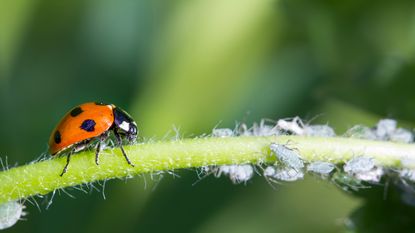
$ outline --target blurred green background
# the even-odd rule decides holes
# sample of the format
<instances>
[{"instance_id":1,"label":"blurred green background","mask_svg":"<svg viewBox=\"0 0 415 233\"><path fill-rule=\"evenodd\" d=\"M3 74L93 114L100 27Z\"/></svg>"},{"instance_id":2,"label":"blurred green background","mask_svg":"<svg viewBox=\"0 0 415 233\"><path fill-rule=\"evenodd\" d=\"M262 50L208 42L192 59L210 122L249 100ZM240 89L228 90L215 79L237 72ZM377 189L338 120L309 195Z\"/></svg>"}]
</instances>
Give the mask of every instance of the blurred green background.
<instances>
[{"instance_id":1,"label":"blurred green background","mask_svg":"<svg viewBox=\"0 0 415 233\"><path fill-rule=\"evenodd\" d=\"M184 138L208 132L216 125L233 128L236 121L250 124L263 118L274 119L298 115L305 119L317 118L312 122L329 123L340 134L356 123L372 126L379 118L392 117L411 124L415 118L415 60L415 2L410 0L396 1L376 1L234 0L191 1L89 0L58 1L48 0L14 0L1 2L0 9L0 140L0 157L7 157L10 165L29 163L46 151L49 134L64 113L77 104L89 101L102 101L116 104L131 113L139 125L141 136L161 138L175 126ZM146 176L125 180L113 180L106 183L104 200L102 183L93 185L97 188L85 187L86 193L73 189L67 189L74 199L61 192L56 194L52 205L45 211L47 198L36 198L40 208L28 203L26 219L4 232L239 232L344 232L343 220L361 205L362 200L338 190L334 185L309 177L304 181L281 185L274 190L259 176L244 185L234 185L228 180L209 177L192 187L197 178L196 173L190 170L176 172L180 178L165 173L163 178Z\"/></svg>"}]
</instances>

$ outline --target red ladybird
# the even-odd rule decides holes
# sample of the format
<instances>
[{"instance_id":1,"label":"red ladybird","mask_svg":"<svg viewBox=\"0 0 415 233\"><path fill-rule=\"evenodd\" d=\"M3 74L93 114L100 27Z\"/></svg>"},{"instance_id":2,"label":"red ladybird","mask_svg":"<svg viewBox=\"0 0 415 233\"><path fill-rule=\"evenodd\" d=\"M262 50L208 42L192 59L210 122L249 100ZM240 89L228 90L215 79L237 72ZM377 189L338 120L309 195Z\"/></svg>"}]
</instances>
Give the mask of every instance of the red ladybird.
<instances>
[{"instance_id":1,"label":"red ladybird","mask_svg":"<svg viewBox=\"0 0 415 233\"><path fill-rule=\"evenodd\" d=\"M135 141L137 134L137 125L130 115L120 108L110 104L105 104L94 102L88 102L80 105L74 108L64 116L64 117L53 131L49 140L49 153L53 156L68 151L67 162L61 174L61 177L66 172L70 161L70 157L72 153L82 150L90 143L97 139L98 143L96 151L95 161L98 166L99 163L99 155L101 147L100 146L103 141L109 137L109 132L112 131L121 150L128 164L134 166L130 161L122 146L122 137L126 138L131 142Z\"/></svg>"}]
</instances>

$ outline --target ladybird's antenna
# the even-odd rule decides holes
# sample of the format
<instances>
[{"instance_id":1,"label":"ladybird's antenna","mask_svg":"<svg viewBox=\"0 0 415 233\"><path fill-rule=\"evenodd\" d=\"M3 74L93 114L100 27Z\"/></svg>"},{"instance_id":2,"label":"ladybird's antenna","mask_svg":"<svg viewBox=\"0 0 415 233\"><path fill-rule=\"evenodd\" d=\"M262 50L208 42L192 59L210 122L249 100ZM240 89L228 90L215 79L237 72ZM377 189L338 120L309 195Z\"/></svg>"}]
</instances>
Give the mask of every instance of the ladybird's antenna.
<instances>
[{"instance_id":1,"label":"ladybird's antenna","mask_svg":"<svg viewBox=\"0 0 415 233\"><path fill-rule=\"evenodd\" d=\"M133 167L136 165L132 164L124 150L122 144L122 140L119 134L115 128L113 129L114 135L119 146L128 164L132 166Z\"/></svg>"}]
</instances>

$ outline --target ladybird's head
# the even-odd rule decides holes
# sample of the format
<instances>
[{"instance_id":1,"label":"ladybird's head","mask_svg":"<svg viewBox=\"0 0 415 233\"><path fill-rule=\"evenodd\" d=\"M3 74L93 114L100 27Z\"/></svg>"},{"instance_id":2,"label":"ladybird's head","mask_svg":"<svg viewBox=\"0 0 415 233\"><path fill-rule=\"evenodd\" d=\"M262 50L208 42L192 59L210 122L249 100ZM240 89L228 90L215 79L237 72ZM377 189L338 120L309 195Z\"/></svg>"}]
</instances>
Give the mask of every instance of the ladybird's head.
<instances>
[{"instance_id":1,"label":"ladybird's head","mask_svg":"<svg viewBox=\"0 0 415 233\"><path fill-rule=\"evenodd\" d=\"M127 141L133 142L136 140L138 132L137 124L135 122L129 114L120 108L116 107L113 109L114 117L114 124L119 133L123 134L129 140Z\"/></svg>"}]
</instances>

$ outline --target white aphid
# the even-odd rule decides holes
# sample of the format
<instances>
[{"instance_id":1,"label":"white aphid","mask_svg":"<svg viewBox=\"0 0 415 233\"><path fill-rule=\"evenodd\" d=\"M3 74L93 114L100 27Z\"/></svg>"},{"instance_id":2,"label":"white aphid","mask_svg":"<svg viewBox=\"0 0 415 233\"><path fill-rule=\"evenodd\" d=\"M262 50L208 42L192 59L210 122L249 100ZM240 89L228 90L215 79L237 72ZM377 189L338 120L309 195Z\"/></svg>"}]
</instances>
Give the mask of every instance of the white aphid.
<instances>
[{"instance_id":1,"label":"white aphid","mask_svg":"<svg viewBox=\"0 0 415 233\"><path fill-rule=\"evenodd\" d=\"M344 171L360 180L367 181L375 182L379 182L381 178L384 173L383 169L375 166L375 162L373 158L361 156L359 157L354 158L346 163L344 167Z\"/></svg>"},{"instance_id":2,"label":"white aphid","mask_svg":"<svg viewBox=\"0 0 415 233\"><path fill-rule=\"evenodd\" d=\"M264 171L264 176L278 180L282 181L286 181L290 182L295 181L301 179L303 179L304 175L305 174L301 171L297 170L293 168L287 167L280 167L268 166Z\"/></svg>"},{"instance_id":3,"label":"white aphid","mask_svg":"<svg viewBox=\"0 0 415 233\"><path fill-rule=\"evenodd\" d=\"M249 164L246 164L242 165L226 165L220 166L216 174L214 175L219 178L222 174L227 175L228 175L232 182L236 184L248 181L249 180L253 177L254 171L253 166Z\"/></svg>"},{"instance_id":4,"label":"white aphid","mask_svg":"<svg viewBox=\"0 0 415 233\"><path fill-rule=\"evenodd\" d=\"M270 120L262 119L258 125L258 123L254 123L252 127L248 128L246 124L240 124L238 127L238 132L240 136L276 136L281 134L281 133L275 124L267 124L267 121L272 122Z\"/></svg>"},{"instance_id":5,"label":"white aphid","mask_svg":"<svg viewBox=\"0 0 415 233\"><path fill-rule=\"evenodd\" d=\"M361 156L360 157L356 157L347 162L344 166L344 171L350 174L354 173L358 173L367 172L374 168L375 166L375 164L373 158Z\"/></svg>"},{"instance_id":6,"label":"white aphid","mask_svg":"<svg viewBox=\"0 0 415 233\"><path fill-rule=\"evenodd\" d=\"M276 168L273 166L270 166L266 167L266 168L263 173L263 175L267 177L271 177L275 175L276 171Z\"/></svg>"},{"instance_id":7,"label":"white aphid","mask_svg":"<svg viewBox=\"0 0 415 233\"><path fill-rule=\"evenodd\" d=\"M216 128L212 130L212 136L217 137L230 137L234 136L234 131L232 129L226 128Z\"/></svg>"},{"instance_id":8,"label":"white aphid","mask_svg":"<svg viewBox=\"0 0 415 233\"><path fill-rule=\"evenodd\" d=\"M304 135L308 136L327 137L332 137L336 136L335 131L330 126L326 125L306 125L304 128Z\"/></svg>"},{"instance_id":9,"label":"white aphid","mask_svg":"<svg viewBox=\"0 0 415 233\"><path fill-rule=\"evenodd\" d=\"M377 136L374 130L366 126L358 125L356 125L351 128L345 133L345 136L349 137L365 139L372 140L377 140Z\"/></svg>"},{"instance_id":10,"label":"white aphid","mask_svg":"<svg viewBox=\"0 0 415 233\"><path fill-rule=\"evenodd\" d=\"M304 125L300 118L298 117L293 117L291 121L283 119L278 120L277 123L277 127L281 129L282 130L292 133L296 135L304 135Z\"/></svg>"},{"instance_id":11,"label":"white aphid","mask_svg":"<svg viewBox=\"0 0 415 233\"><path fill-rule=\"evenodd\" d=\"M16 201L11 201L0 205L0 230L2 230L10 227L14 225L20 218L26 214L23 210L25 207L24 205Z\"/></svg>"},{"instance_id":12,"label":"white aphid","mask_svg":"<svg viewBox=\"0 0 415 233\"><path fill-rule=\"evenodd\" d=\"M271 151L275 153L278 159L285 165L289 167L293 168L297 170L304 168L304 163L301 158L299 154L293 150L289 148L284 145L273 143L271 143L270 147Z\"/></svg>"},{"instance_id":13,"label":"white aphid","mask_svg":"<svg viewBox=\"0 0 415 233\"><path fill-rule=\"evenodd\" d=\"M377 123L376 130L376 134L379 140L387 140L392 133L396 130L397 125L397 121L392 119L382 119Z\"/></svg>"},{"instance_id":14,"label":"white aphid","mask_svg":"<svg viewBox=\"0 0 415 233\"><path fill-rule=\"evenodd\" d=\"M325 175L329 174L335 169L335 165L331 163L327 162L316 161L318 162L313 162L307 166L307 171L309 171L320 174Z\"/></svg>"},{"instance_id":15,"label":"white aphid","mask_svg":"<svg viewBox=\"0 0 415 233\"><path fill-rule=\"evenodd\" d=\"M369 171L365 172L357 173L355 175L356 178L360 180L372 182L378 182L380 181L382 176L384 173L383 169L379 167L375 167Z\"/></svg>"},{"instance_id":16,"label":"white aphid","mask_svg":"<svg viewBox=\"0 0 415 233\"><path fill-rule=\"evenodd\" d=\"M402 128L398 128L389 135L389 139L392 141L397 142L407 143L411 143L414 141L414 137L411 131Z\"/></svg>"},{"instance_id":17,"label":"white aphid","mask_svg":"<svg viewBox=\"0 0 415 233\"><path fill-rule=\"evenodd\" d=\"M313 136L328 137L332 137L336 136L336 135L333 129L327 125L312 125L304 124L300 118L299 117L295 117L290 120L282 119L278 120L277 125L278 128L296 135Z\"/></svg>"},{"instance_id":18,"label":"white aphid","mask_svg":"<svg viewBox=\"0 0 415 233\"><path fill-rule=\"evenodd\" d=\"M251 131L253 136L276 136L281 134L276 125L270 125L265 123L267 122L263 119L262 119L259 125L256 123L254 123Z\"/></svg>"}]
</instances>

